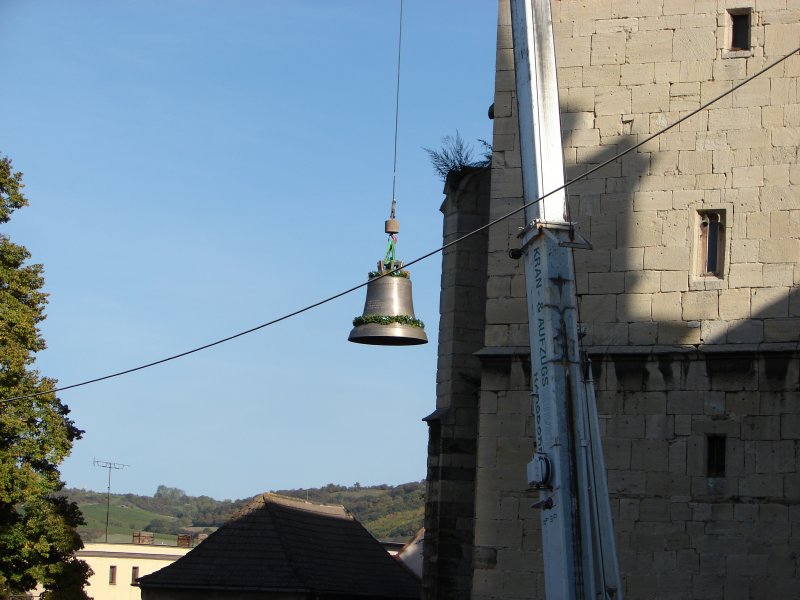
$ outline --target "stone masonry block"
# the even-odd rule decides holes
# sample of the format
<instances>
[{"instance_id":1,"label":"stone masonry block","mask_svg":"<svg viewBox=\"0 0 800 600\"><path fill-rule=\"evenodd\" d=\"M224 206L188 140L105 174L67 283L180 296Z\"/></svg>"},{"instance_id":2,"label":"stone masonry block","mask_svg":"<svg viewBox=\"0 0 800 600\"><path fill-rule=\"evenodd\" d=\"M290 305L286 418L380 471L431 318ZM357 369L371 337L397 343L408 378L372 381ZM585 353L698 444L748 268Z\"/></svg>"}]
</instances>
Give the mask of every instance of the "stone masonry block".
<instances>
[{"instance_id":1,"label":"stone masonry block","mask_svg":"<svg viewBox=\"0 0 800 600\"><path fill-rule=\"evenodd\" d=\"M628 88L617 86L602 86L596 88L595 111L597 115L609 115L626 114L631 113L631 92Z\"/></svg>"},{"instance_id":2,"label":"stone masonry block","mask_svg":"<svg viewBox=\"0 0 800 600\"><path fill-rule=\"evenodd\" d=\"M732 264L728 276L728 282L729 288L740 288L761 287L763 284L763 269L761 264L753 263L747 263L745 264Z\"/></svg>"},{"instance_id":3,"label":"stone masonry block","mask_svg":"<svg viewBox=\"0 0 800 600\"><path fill-rule=\"evenodd\" d=\"M643 267L644 248L624 248L620 249L611 249L611 271L626 271L641 270Z\"/></svg>"},{"instance_id":4,"label":"stone masonry block","mask_svg":"<svg viewBox=\"0 0 800 600\"><path fill-rule=\"evenodd\" d=\"M756 129L761 125L760 120L756 121L747 108L737 108L733 109L723 108L710 108L708 112L708 127L709 131L741 129ZM706 89L701 86L701 90Z\"/></svg>"},{"instance_id":5,"label":"stone masonry block","mask_svg":"<svg viewBox=\"0 0 800 600\"><path fill-rule=\"evenodd\" d=\"M746 226L745 230L747 239L767 239L771 236L769 235L770 225L770 213L753 212L746 215Z\"/></svg>"},{"instance_id":6,"label":"stone masonry block","mask_svg":"<svg viewBox=\"0 0 800 600\"><path fill-rule=\"evenodd\" d=\"M609 469L629 469L631 458L631 439L605 438L603 444L606 466Z\"/></svg>"},{"instance_id":7,"label":"stone masonry block","mask_svg":"<svg viewBox=\"0 0 800 600\"><path fill-rule=\"evenodd\" d=\"M679 76L677 81L686 82L704 82L712 80L713 64L708 61L693 61L681 61L679 64Z\"/></svg>"},{"instance_id":8,"label":"stone masonry block","mask_svg":"<svg viewBox=\"0 0 800 600\"><path fill-rule=\"evenodd\" d=\"M712 69L712 75L713 79L721 81L737 81L743 79L747 73L747 62L745 57L736 57L721 61L714 61Z\"/></svg>"},{"instance_id":9,"label":"stone masonry block","mask_svg":"<svg viewBox=\"0 0 800 600\"><path fill-rule=\"evenodd\" d=\"M685 271L690 264L690 252L689 248L670 248L646 247L644 257L644 268L648 269L672 271Z\"/></svg>"},{"instance_id":10,"label":"stone masonry block","mask_svg":"<svg viewBox=\"0 0 800 600\"><path fill-rule=\"evenodd\" d=\"M793 218L793 214L800 215L800 211L794 211L782 210L769 213L769 238L790 238L799 236L797 225L800 225L800 218ZM765 167L765 172L769 167Z\"/></svg>"},{"instance_id":11,"label":"stone masonry block","mask_svg":"<svg viewBox=\"0 0 800 600\"><path fill-rule=\"evenodd\" d=\"M673 60L672 55L672 47L673 31L669 30L663 31L650 31L632 32L629 37L626 50L627 62L633 64L649 62L656 63L664 63Z\"/></svg>"},{"instance_id":12,"label":"stone masonry block","mask_svg":"<svg viewBox=\"0 0 800 600\"><path fill-rule=\"evenodd\" d=\"M747 416L742 419L741 437L745 440L779 440L781 423L779 416Z\"/></svg>"},{"instance_id":13,"label":"stone masonry block","mask_svg":"<svg viewBox=\"0 0 800 600\"><path fill-rule=\"evenodd\" d=\"M628 340L631 345L651 345L656 343L658 327L657 323L649 322L634 322L628 324Z\"/></svg>"},{"instance_id":14,"label":"stone masonry block","mask_svg":"<svg viewBox=\"0 0 800 600\"><path fill-rule=\"evenodd\" d=\"M674 438L674 417L666 414L653 414L645 416L645 437L648 439L660 439L669 440ZM664 410L661 412L666 412L666 404L664 404Z\"/></svg>"},{"instance_id":15,"label":"stone masonry block","mask_svg":"<svg viewBox=\"0 0 800 600\"><path fill-rule=\"evenodd\" d=\"M558 69L559 88L565 88L580 87L582 84L582 67L574 66L576 67L566 67Z\"/></svg>"},{"instance_id":16,"label":"stone masonry block","mask_svg":"<svg viewBox=\"0 0 800 600\"><path fill-rule=\"evenodd\" d=\"M747 239L735 239L731 241L731 261L738 263L753 263L758 262L760 244L759 240Z\"/></svg>"},{"instance_id":17,"label":"stone masonry block","mask_svg":"<svg viewBox=\"0 0 800 600\"><path fill-rule=\"evenodd\" d=\"M695 9L693 0L664 0L663 5L663 15L671 15L676 14L681 15L692 14Z\"/></svg>"},{"instance_id":18,"label":"stone masonry block","mask_svg":"<svg viewBox=\"0 0 800 600\"><path fill-rule=\"evenodd\" d=\"M578 252L574 255L575 259L576 269L580 272L606 272L610 271L610 254L609 250L600 249L596 249L589 252Z\"/></svg>"},{"instance_id":19,"label":"stone masonry block","mask_svg":"<svg viewBox=\"0 0 800 600\"><path fill-rule=\"evenodd\" d=\"M768 319L764 321L764 342L796 342L800 337L800 319L795 318L777 319Z\"/></svg>"},{"instance_id":20,"label":"stone masonry block","mask_svg":"<svg viewBox=\"0 0 800 600\"><path fill-rule=\"evenodd\" d=\"M617 219L617 241L619 246L632 247L644 247L656 244L661 237L661 229L662 223L655 211L647 211L621 215Z\"/></svg>"},{"instance_id":21,"label":"stone masonry block","mask_svg":"<svg viewBox=\"0 0 800 600\"><path fill-rule=\"evenodd\" d=\"M750 316L750 290L746 288L722 290L719 293L719 317L724 320L745 319Z\"/></svg>"},{"instance_id":22,"label":"stone masonry block","mask_svg":"<svg viewBox=\"0 0 800 600\"><path fill-rule=\"evenodd\" d=\"M600 144L599 130L595 129L580 129L570 131L564 138L571 147L587 147L594 148Z\"/></svg>"},{"instance_id":23,"label":"stone masonry block","mask_svg":"<svg viewBox=\"0 0 800 600\"><path fill-rule=\"evenodd\" d=\"M624 401L624 411L627 414L642 415L658 415L662 416L666 415L666 410L667 396L662 392L633 392L626 393Z\"/></svg>"},{"instance_id":24,"label":"stone masonry block","mask_svg":"<svg viewBox=\"0 0 800 600\"><path fill-rule=\"evenodd\" d=\"M728 324L722 321L708 320L701 321L701 342L708 344L714 344L725 343L727 338L727 332Z\"/></svg>"},{"instance_id":25,"label":"stone masonry block","mask_svg":"<svg viewBox=\"0 0 800 600\"><path fill-rule=\"evenodd\" d=\"M638 192L634 193L633 202L633 208L635 212L646 212L671 210L673 204L672 191L652 191L650 192Z\"/></svg>"},{"instance_id":26,"label":"stone masonry block","mask_svg":"<svg viewBox=\"0 0 800 600\"><path fill-rule=\"evenodd\" d=\"M789 288L756 288L751 290L751 317L755 318L788 317Z\"/></svg>"},{"instance_id":27,"label":"stone masonry block","mask_svg":"<svg viewBox=\"0 0 800 600\"><path fill-rule=\"evenodd\" d=\"M621 322L634 322L649 321L651 318L651 294L619 294L617 301L617 320Z\"/></svg>"},{"instance_id":28,"label":"stone masonry block","mask_svg":"<svg viewBox=\"0 0 800 600\"><path fill-rule=\"evenodd\" d=\"M558 57L558 67L571 67L588 66L591 62L592 38L589 36L573 37L567 39L561 38L556 40L556 54Z\"/></svg>"},{"instance_id":29,"label":"stone masonry block","mask_svg":"<svg viewBox=\"0 0 800 600\"><path fill-rule=\"evenodd\" d=\"M699 142L697 134L691 131L676 131L674 130L663 134L659 138L659 148L663 151L670 151L668 150L678 151L682 150L687 151L692 151L696 149L703 150L711 150L708 148L698 148Z\"/></svg>"},{"instance_id":30,"label":"stone masonry block","mask_svg":"<svg viewBox=\"0 0 800 600\"><path fill-rule=\"evenodd\" d=\"M762 186L764 182L763 167L759 166L754 166L750 167L734 167L732 171L732 187L737 188L749 188Z\"/></svg>"},{"instance_id":31,"label":"stone masonry block","mask_svg":"<svg viewBox=\"0 0 800 600\"><path fill-rule=\"evenodd\" d=\"M767 56L777 57L786 54L797 47L797 27L793 24L772 24L765 27L764 52Z\"/></svg>"},{"instance_id":32,"label":"stone masonry block","mask_svg":"<svg viewBox=\"0 0 800 600\"><path fill-rule=\"evenodd\" d=\"M670 88L668 83L655 83L631 87L631 112L638 113L646 113L667 112L670 108Z\"/></svg>"},{"instance_id":33,"label":"stone masonry block","mask_svg":"<svg viewBox=\"0 0 800 600\"><path fill-rule=\"evenodd\" d=\"M625 274L625 292L629 294L633 294L654 293L659 291L661 287L661 279L662 273L656 270L644 270L640 271L627 271Z\"/></svg>"},{"instance_id":34,"label":"stone masonry block","mask_svg":"<svg viewBox=\"0 0 800 600\"><path fill-rule=\"evenodd\" d=\"M583 322L611 322L615 320L616 316L616 295L611 294L607 295L598 295L590 294L582 297L580 302L581 317Z\"/></svg>"},{"instance_id":35,"label":"stone masonry block","mask_svg":"<svg viewBox=\"0 0 800 600\"><path fill-rule=\"evenodd\" d=\"M623 292L625 286L624 273L610 273L589 273L589 292L592 294L619 294Z\"/></svg>"},{"instance_id":36,"label":"stone masonry block","mask_svg":"<svg viewBox=\"0 0 800 600\"><path fill-rule=\"evenodd\" d=\"M654 67L652 63L648 64L625 64L621 65L620 76L620 85L626 85L648 84L655 82Z\"/></svg>"},{"instance_id":37,"label":"stone masonry block","mask_svg":"<svg viewBox=\"0 0 800 600\"><path fill-rule=\"evenodd\" d=\"M681 302L681 293L677 292L671 292L667 293L654 293L652 297L652 318L657 321L677 321L682 319Z\"/></svg>"},{"instance_id":38,"label":"stone masonry block","mask_svg":"<svg viewBox=\"0 0 800 600\"><path fill-rule=\"evenodd\" d=\"M678 166L681 173L690 174L706 174L712 172L712 152L697 150L695 151L680 151L679 154Z\"/></svg>"},{"instance_id":39,"label":"stone masonry block","mask_svg":"<svg viewBox=\"0 0 800 600\"><path fill-rule=\"evenodd\" d=\"M562 131L564 132L577 129L593 129L595 118L592 112L570 112L561 114L561 123Z\"/></svg>"},{"instance_id":40,"label":"stone masonry block","mask_svg":"<svg viewBox=\"0 0 800 600\"><path fill-rule=\"evenodd\" d=\"M680 271L666 271L661 274L661 292L684 291L688 290L688 273Z\"/></svg>"},{"instance_id":41,"label":"stone masonry block","mask_svg":"<svg viewBox=\"0 0 800 600\"><path fill-rule=\"evenodd\" d=\"M716 56L716 44L715 33L713 29L691 28L687 27L675 30L673 38L672 60L679 61L694 61L713 60Z\"/></svg>"},{"instance_id":42,"label":"stone masonry block","mask_svg":"<svg viewBox=\"0 0 800 600\"><path fill-rule=\"evenodd\" d=\"M686 246L688 242L687 237L687 213L684 211L668 211L663 220L661 244L668 247L673 246Z\"/></svg>"},{"instance_id":43,"label":"stone masonry block","mask_svg":"<svg viewBox=\"0 0 800 600\"><path fill-rule=\"evenodd\" d=\"M701 342L701 327L689 327L687 323L683 321L666 321L658 323L658 343L668 345L695 345Z\"/></svg>"},{"instance_id":44,"label":"stone masonry block","mask_svg":"<svg viewBox=\"0 0 800 600\"><path fill-rule=\"evenodd\" d=\"M663 83L672 83L682 81L681 72L681 63L669 61L670 62L659 62L654 64L654 77L656 82Z\"/></svg>"},{"instance_id":45,"label":"stone masonry block","mask_svg":"<svg viewBox=\"0 0 800 600\"><path fill-rule=\"evenodd\" d=\"M626 37L625 32L620 32L597 34L591 36L591 64L596 65L613 64L620 65L625 63L625 53Z\"/></svg>"},{"instance_id":46,"label":"stone masonry block","mask_svg":"<svg viewBox=\"0 0 800 600\"><path fill-rule=\"evenodd\" d=\"M763 129L737 130L731 130L726 133L726 140L729 148L735 150L757 148L765 148L770 146L770 131Z\"/></svg>"},{"instance_id":47,"label":"stone masonry block","mask_svg":"<svg viewBox=\"0 0 800 600\"><path fill-rule=\"evenodd\" d=\"M607 322L609 323L598 322L593 324L592 332L593 338L593 343L600 345L626 345L629 343L628 336L628 327L626 323Z\"/></svg>"},{"instance_id":48,"label":"stone masonry block","mask_svg":"<svg viewBox=\"0 0 800 600\"><path fill-rule=\"evenodd\" d=\"M777 497L782 495L783 491L783 480L772 475L750 475L746 477L740 478L738 486L739 495L746 497L763 497L768 496Z\"/></svg>"},{"instance_id":49,"label":"stone masonry block","mask_svg":"<svg viewBox=\"0 0 800 600\"><path fill-rule=\"evenodd\" d=\"M562 111L570 112L587 111L594 111L595 105L595 92L594 88L572 87L566 90L566 93L561 95Z\"/></svg>"},{"instance_id":50,"label":"stone masonry block","mask_svg":"<svg viewBox=\"0 0 800 600\"><path fill-rule=\"evenodd\" d=\"M796 186L788 185L766 185L761 190L761 209L765 211L784 211L800 209L800 194L798 194Z\"/></svg>"},{"instance_id":51,"label":"stone masonry block","mask_svg":"<svg viewBox=\"0 0 800 600\"><path fill-rule=\"evenodd\" d=\"M800 239L775 239L773 240L764 240L760 246L760 253L759 258L763 263L771 263L796 262L799 255L800 257Z\"/></svg>"},{"instance_id":52,"label":"stone masonry block","mask_svg":"<svg viewBox=\"0 0 800 600\"><path fill-rule=\"evenodd\" d=\"M609 419L607 427L607 436L611 438L626 439L640 439L644 437L645 430L644 425L644 417L641 415L612 415Z\"/></svg>"},{"instance_id":53,"label":"stone masonry block","mask_svg":"<svg viewBox=\"0 0 800 600\"><path fill-rule=\"evenodd\" d=\"M728 343L759 343L764 341L764 328L762 320L738 320L729 322L728 335Z\"/></svg>"}]
</instances>

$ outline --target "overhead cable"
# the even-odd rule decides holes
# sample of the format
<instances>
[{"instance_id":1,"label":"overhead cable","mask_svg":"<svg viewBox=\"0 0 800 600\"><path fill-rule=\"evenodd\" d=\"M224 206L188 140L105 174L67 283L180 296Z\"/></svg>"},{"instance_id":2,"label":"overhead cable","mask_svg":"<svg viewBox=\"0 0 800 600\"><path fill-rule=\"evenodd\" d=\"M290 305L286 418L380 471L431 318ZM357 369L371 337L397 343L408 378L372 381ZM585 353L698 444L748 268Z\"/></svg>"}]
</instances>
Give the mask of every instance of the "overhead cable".
<instances>
[{"instance_id":1,"label":"overhead cable","mask_svg":"<svg viewBox=\"0 0 800 600\"><path fill-rule=\"evenodd\" d=\"M482 232L532 206L552 195L567 188L644 145L712 105L786 60L800 51L798 47L770 64L659 131L572 179L560 186L527 203L445 244L406 263L404 268L420 262ZM128 374L181 358L224 343L265 328L303 313L337 299L368 285L368 280L341 292L262 324L207 344L142 365L78 383L57 388L51 390L16 396L0 400L0 404L73 389ZM388 271L380 277L391 275L395 271Z\"/></svg>"}]
</instances>

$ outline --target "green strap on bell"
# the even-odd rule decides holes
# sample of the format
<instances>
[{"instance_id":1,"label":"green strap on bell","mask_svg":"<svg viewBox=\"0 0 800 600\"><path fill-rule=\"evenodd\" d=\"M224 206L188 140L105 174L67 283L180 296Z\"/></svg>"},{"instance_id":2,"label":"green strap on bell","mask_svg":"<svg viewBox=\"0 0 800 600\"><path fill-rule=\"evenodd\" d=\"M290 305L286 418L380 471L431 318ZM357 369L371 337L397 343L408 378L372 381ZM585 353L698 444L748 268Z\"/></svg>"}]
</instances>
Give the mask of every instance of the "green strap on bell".
<instances>
[{"instance_id":1,"label":"green strap on bell","mask_svg":"<svg viewBox=\"0 0 800 600\"><path fill-rule=\"evenodd\" d=\"M387 248L384 260L384 267L388 269L390 264L396 261L396 237L391 234L388 240Z\"/></svg>"}]
</instances>

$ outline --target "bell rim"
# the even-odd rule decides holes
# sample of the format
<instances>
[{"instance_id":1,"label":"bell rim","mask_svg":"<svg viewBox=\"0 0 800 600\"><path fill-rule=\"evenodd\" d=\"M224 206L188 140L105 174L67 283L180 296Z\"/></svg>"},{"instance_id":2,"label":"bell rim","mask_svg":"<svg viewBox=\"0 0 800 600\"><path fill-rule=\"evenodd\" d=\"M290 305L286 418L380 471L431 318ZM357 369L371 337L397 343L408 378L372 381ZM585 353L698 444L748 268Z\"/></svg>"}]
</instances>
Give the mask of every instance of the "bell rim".
<instances>
[{"instance_id":1,"label":"bell rim","mask_svg":"<svg viewBox=\"0 0 800 600\"><path fill-rule=\"evenodd\" d=\"M353 327L347 340L351 342L372 345L397 346L420 345L428 343L428 338L423 328L399 323L385 324L368 323Z\"/></svg>"}]
</instances>

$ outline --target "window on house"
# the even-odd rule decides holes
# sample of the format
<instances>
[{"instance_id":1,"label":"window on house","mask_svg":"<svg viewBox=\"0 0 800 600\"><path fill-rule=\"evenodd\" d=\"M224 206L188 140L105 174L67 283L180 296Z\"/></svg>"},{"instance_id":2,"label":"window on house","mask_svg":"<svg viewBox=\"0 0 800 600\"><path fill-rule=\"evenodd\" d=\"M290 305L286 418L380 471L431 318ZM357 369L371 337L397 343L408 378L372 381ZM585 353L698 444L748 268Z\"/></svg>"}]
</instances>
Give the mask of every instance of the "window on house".
<instances>
[{"instance_id":1,"label":"window on house","mask_svg":"<svg viewBox=\"0 0 800 600\"><path fill-rule=\"evenodd\" d=\"M131 583L135 583L137 578L139 577L139 568L138 566L134 566L132 567L131 576Z\"/></svg>"},{"instance_id":2,"label":"window on house","mask_svg":"<svg viewBox=\"0 0 800 600\"><path fill-rule=\"evenodd\" d=\"M730 44L729 49L734 51L741 50L750 50L751 11L748 7L744 9L733 9L728 11L730 27Z\"/></svg>"},{"instance_id":3,"label":"window on house","mask_svg":"<svg viewBox=\"0 0 800 600\"><path fill-rule=\"evenodd\" d=\"M725 477L725 462L726 436L712 435L707 437L707 477Z\"/></svg>"},{"instance_id":4,"label":"window on house","mask_svg":"<svg viewBox=\"0 0 800 600\"><path fill-rule=\"evenodd\" d=\"M697 271L700 276L721 276L723 271L724 234L725 228L724 211L705 211L699 212L699 235L697 256L698 260Z\"/></svg>"},{"instance_id":5,"label":"window on house","mask_svg":"<svg viewBox=\"0 0 800 600\"><path fill-rule=\"evenodd\" d=\"M109 567L109 584L111 585L115 585L116 583L117 567L113 565Z\"/></svg>"}]
</instances>

